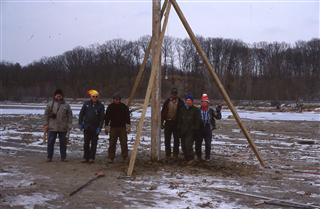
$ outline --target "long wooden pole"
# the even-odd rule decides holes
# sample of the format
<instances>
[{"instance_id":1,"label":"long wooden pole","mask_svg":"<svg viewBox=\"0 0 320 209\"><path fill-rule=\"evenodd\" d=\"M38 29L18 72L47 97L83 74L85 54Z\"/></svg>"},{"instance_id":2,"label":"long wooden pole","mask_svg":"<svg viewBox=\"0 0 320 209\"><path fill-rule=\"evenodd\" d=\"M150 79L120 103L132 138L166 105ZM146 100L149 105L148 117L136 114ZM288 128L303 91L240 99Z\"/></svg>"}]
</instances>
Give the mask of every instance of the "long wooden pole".
<instances>
[{"instance_id":1,"label":"long wooden pole","mask_svg":"<svg viewBox=\"0 0 320 209\"><path fill-rule=\"evenodd\" d=\"M153 18L152 25L152 36L153 40L151 54L152 52L152 68L155 67L156 74L155 81L152 91L151 98L151 160L154 161L158 160L160 157L160 153L158 153L158 144L161 140L161 130L160 128L161 118L160 108L161 98L161 53L157 55L156 49L159 42L159 38L161 31L161 0L153 0L153 10L152 14ZM159 56L159 58L155 58L155 56Z\"/></svg>"},{"instance_id":2,"label":"long wooden pole","mask_svg":"<svg viewBox=\"0 0 320 209\"><path fill-rule=\"evenodd\" d=\"M138 73L131 91L129 96L128 99L127 104L128 108L130 106L133 99L136 93L138 87L141 81L143 75L144 69L145 71L146 64L148 60L149 55L150 55L152 43L153 41L153 37L152 37L149 42L147 47L145 51L144 58L142 64L140 65ZM162 19L163 15L167 5L168 1L169 0L165 0L165 1L163 4L161 11L161 15L160 19Z\"/></svg>"},{"instance_id":3,"label":"long wooden pole","mask_svg":"<svg viewBox=\"0 0 320 209\"><path fill-rule=\"evenodd\" d=\"M243 123L242 123L240 118L227 93L215 71L209 61L207 57L191 28L184 15L182 11L176 1L177 0L170 0L182 23L191 39L199 54L202 58L209 72L221 93L222 93L224 99L232 113L236 121L243 132L250 146L255 154L261 165L261 166L265 167L265 165L257 149L257 148L250 135Z\"/></svg>"},{"instance_id":4,"label":"long wooden pole","mask_svg":"<svg viewBox=\"0 0 320 209\"><path fill-rule=\"evenodd\" d=\"M146 112L148 106L150 101L151 92L154 85L154 81L156 76L156 72L155 69L157 68L152 68L151 74L150 76L148 85L146 95L144 102L143 108L139 122L137 128L137 132L135 142L131 154L128 171L127 170L127 175L131 177L133 170L136 158L137 152L138 147L140 143L140 140ZM155 61L160 62L159 55L161 52L161 48L164 37L164 36L168 21L170 9L171 5L170 1L167 5L167 8L164 15L165 17L161 33L159 39L159 43L157 46L155 59L159 59ZM158 63L154 62L154 65Z\"/></svg>"}]
</instances>

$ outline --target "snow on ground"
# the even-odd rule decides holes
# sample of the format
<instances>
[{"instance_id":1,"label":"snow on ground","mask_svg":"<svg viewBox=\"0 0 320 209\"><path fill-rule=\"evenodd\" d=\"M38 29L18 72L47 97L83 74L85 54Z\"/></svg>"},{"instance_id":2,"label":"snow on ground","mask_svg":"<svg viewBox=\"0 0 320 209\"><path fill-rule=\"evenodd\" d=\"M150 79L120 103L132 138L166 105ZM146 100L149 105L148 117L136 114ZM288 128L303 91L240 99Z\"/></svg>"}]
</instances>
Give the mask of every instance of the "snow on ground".
<instances>
[{"instance_id":1,"label":"snow on ground","mask_svg":"<svg viewBox=\"0 0 320 209\"><path fill-rule=\"evenodd\" d=\"M161 178L155 178L151 176L147 177L139 177L133 181L127 181L129 188L135 189L137 193L147 190L151 193L154 198L154 201L141 203L138 199L130 197L124 196L124 199L129 200L135 207L154 208L158 209L163 208L173 209L180 208L188 208L192 209L197 208L207 208L205 207L225 209L238 208L242 208L246 209L247 207L240 204L236 201L231 201L226 197L211 189L214 188L225 188L226 184L228 184L230 189L244 190L240 183L231 179L221 179L208 175L204 176L190 175L185 175L178 173L173 174L162 170L160 173ZM141 185L141 191L137 190L137 185ZM151 204L151 206L141 206L144 205L148 205Z\"/></svg>"},{"instance_id":2,"label":"snow on ground","mask_svg":"<svg viewBox=\"0 0 320 209\"><path fill-rule=\"evenodd\" d=\"M264 112L256 111L238 110L238 115L239 113L240 118L254 120L268 120L291 121L320 121L320 114L316 112L305 112L301 113L291 112ZM0 115L4 116L17 115L26 115L30 114L37 115L44 113L45 106L36 104L32 105L33 104L23 105L0 105ZM74 115L78 116L81 106L72 104L71 106ZM223 119L227 119L233 114L228 110L223 110L222 115ZM141 109L132 112L132 118L141 118ZM146 113L146 117L151 117L151 108L149 107Z\"/></svg>"},{"instance_id":3,"label":"snow on ground","mask_svg":"<svg viewBox=\"0 0 320 209\"><path fill-rule=\"evenodd\" d=\"M57 199L59 196L58 194L48 193L49 194L37 193L33 193L30 195L23 195L13 196L6 199L6 200L9 204L11 207L16 206L21 206L26 209L33 209L40 206L42 207L51 208L49 203L47 203L48 201Z\"/></svg>"},{"instance_id":4,"label":"snow on ground","mask_svg":"<svg viewBox=\"0 0 320 209\"><path fill-rule=\"evenodd\" d=\"M35 187L37 179L44 179L49 177L46 177L37 175L33 175L26 173L21 173L18 167L12 166L6 169L1 169L0 173L1 181L0 179L1 185L1 189L8 190L18 189L21 190L26 189L24 190L29 190ZM36 207L42 206L47 208L51 208L48 201L56 199L60 196L56 193L50 192L44 193L33 193L26 195L20 195L6 196L5 201L12 207L22 207L26 209L32 209Z\"/></svg>"},{"instance_id":5,"label":"snow on ground","mask_svg":"<svg viewBox=\"0 0 320 209\"><path fill-rule=\"evenodd\" d=\"M238 113L240 117L241 118L255 120L268 120L289 121L320 121L320 114L316 112L304 112L300 113L292 112L267 112L239 110L238 109ZM230 111L223 111L222 113L223 119L225 119L232 115Z\"/></svg>"},{"instance_id":6,"label":"snow on ground","mask_svg":"<svg viewBox=\"0 0 320 209\"><path fill-rule=\"evenodd\" d=\"M195 174L169 173L165 170L160 170L160 177L146 176L139 177L134 181L127 182L135 193L145 194L146 191L152 193L153 200L149 202L140 202L144 198L136 197L130 197L123 193L123 198L131 202L133 207L142 208L190 208L208 207L224 209L233 208L249 208L240 204L236 198L229 199L227 195L214 191L213 188L229 188L233 190L262 193L266 190L272 190L275 196L280 195L283 191L276 182L279 177L274 173L274 183L258 179L259 183L259 189L254 185L245 182L245 178L239 179L226 176ZM282 180L281 187L286 187L296 183L302 185L313 185L319 187L320 181L315 165L319 165L320 145L315 139L291 134L290 132L274 132L274 130L261 128L255 130L251 128L250 133L254 136L256 145L261 148L261 153L272 165L274 169L284 169L289 171L281 176ZM33 121L39 121L38 124L30 124L30 127L19 128L20 121L14 122L6 127L0 127L0 149L14 158L16 152L22 151L35 152L42 152L45 159L46 145L42 139L40 116L44 110L44 106L24 106L20 108L0 105L1 118L12 115L16 118L20 114L29 122L30 117ZM232 161L243 162L256 162L254 157L248 147L246 140L238 128L233 127L229 133L215 133L212 143L215 157L221 155L226 159L232 156ZM253 120L320 121L319 114L312 112L297 113L259 112L239 110L240 117ZM34 208L38 206L50 208L50 201L59 198L57 194L48 192L44 193L31 192L27 194L11 196L6 199L12 207ZM1 184L7 187L31 187L35 179L19 172L18 168L11 168L14 170L0 170ZM71 132L68 153L74 153L81 158L82 154L83 134L75 127ZM150 129L149 118L147 118L141 139L141 145L139 149L150 149L150 138L148 134ZM108 135L101 133L97 151L100 156L106 156L108 144ZM128 145L131 150L135 139L135 129L128 136ZM299 187L288 192L304 195L305 191ZM134 112L132 116L135 124L139 118L142 112ZM232 114L228 111L223 111L223 119L228 122L227 118ZM311 192L310 199L319 200L320 196ZM297 143L301 141L315 141L312 145ZM301 169L299 165L314 165L314 167ZM75 116L79 111L79 105L73 108ZM56 145L55 156L59 157L59 150ZM286 163L274 163L279 159ZM120 156L119 144L116 155ZM31 112L36 115L24 117ZM150 107L146 115L150 118ZM164 150L163 142L160 150ZM295 172L299 168L299 173Z\"/></svg>"}]
</instances>

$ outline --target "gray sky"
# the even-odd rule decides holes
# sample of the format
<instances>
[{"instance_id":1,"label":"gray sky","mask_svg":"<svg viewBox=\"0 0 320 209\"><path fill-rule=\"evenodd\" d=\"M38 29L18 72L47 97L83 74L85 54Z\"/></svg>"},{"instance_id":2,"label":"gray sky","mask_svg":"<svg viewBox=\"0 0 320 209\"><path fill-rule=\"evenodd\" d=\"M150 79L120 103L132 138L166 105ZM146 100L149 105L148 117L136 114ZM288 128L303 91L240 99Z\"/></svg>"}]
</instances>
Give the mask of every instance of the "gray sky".
<instances>
[{"instance_id":1,"label":"gray sky","mask_svg":"<svg viewBox=\"0 0 320 209\"><path fill-rule=\"evenodd\" d=\"M138 1L130 0L125 1L121 0L115 1L104 0L94 1L79 1L35 0L31 1L25 0L1 0L1 51L0 60L16 62L26 65L45 56L52 56L60 54L77 46L89 46L90 44L101 43L114 38L122 38L128 40L135 40L143 35L151 34L151 25L152 7L151 0ZM307 40L320 37L319 20L319 0L291 1L274 1L268 0L260 1L256 0L246 1L219 1L215 0L197 1L187 1L177 0L186 16L195 33L207 37L217 37L239 39L249 43L264 41L282 41L293 43L298 40ZM172 7L167 31L167 35L183 38L187 35L175 12Z\"/></svg>"}]
</instances>

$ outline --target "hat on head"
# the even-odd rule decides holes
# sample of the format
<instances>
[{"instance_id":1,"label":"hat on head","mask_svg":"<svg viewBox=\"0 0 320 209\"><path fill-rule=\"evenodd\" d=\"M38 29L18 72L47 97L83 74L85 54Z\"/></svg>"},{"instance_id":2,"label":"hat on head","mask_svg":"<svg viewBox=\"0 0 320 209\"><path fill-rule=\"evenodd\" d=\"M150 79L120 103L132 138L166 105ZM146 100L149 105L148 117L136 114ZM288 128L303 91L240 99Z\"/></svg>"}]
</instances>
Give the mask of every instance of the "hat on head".
<instances>
[{"instance_id":1,"label":"hat on head","mask_svg":"<svg viewBox=\"0 0 320 209\"><path fill-rule=\"evenodd\" d=\"M192 95L193 94L188 94L185 96L185 100L188 100L189 99L193 101L194 99Z\"/></svg>"},{"instance_id":2,"label":"hat on head","mask_svg":"<svg viewBox=\"0 0 320 209\"><path fill-rule=\"evenodd\" d=\"M113 95L113 99L117 99L121 100L121 97L119 93L116 93Z\"/></svg>"},{"instance_id":3,"label":"hat on head","mask_svg":"<svg viewBox=\"0 0 320 209\"><path fill-rule=\"evenodd\" d=\"M207 94L205 92L203 95L202 93L201 100L202 101L209 102L209 99Z\"/></svg>"},{"instance_id":4,"label":"hat on head","mask_svg":"<svg viewBox=\"0 0 320 209\"><path fill-rule=\"evenodd\" d=\"M178 93L178 92L177 88L172 88L171 91L172 96L173 95L177 95Z\"/></svg>"},{"instance_id":5,"label":"hat on head","mask_svg":"<svg viewBox=\"0 0 320 209\"><path fill-rule=\"evenodd\" d=\"M58 94L63 96L63 91L60 89L56 89L54 92L54 96L58 95Z\"/></svg>"},{"instance_id":6,"label":"hat on head","mask_svg":"<svg viewBox=\"0 0 320 209\"><path fill-rule=\"evenodd\" d=\"M89 97L90 96L99 96L99 92L96 90L90 89L92 90L88 90Z\"/></svg>"}]
</instances>

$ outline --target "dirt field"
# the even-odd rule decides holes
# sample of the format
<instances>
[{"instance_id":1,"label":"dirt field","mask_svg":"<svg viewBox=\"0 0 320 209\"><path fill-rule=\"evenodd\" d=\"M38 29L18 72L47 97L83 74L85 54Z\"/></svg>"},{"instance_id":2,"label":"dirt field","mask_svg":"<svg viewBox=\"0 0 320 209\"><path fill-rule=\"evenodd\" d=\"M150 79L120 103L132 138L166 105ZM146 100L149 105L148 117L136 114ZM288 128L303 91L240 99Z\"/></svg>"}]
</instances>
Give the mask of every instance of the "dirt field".
<instances>
[{"instance_id":1,"label":"dirt field","mask_svg":"<svg viewBox=\"0 0 320 209\"><path fill-rule=\"evenodd\" d=\"M320 123L316 121L284 121L250 120L244 119L245 124L250 131L263 158L270 168L261 168L259 164L240 130L233 119L224 119L217 122L218 128L214 133L214 138L212 144L212 160L208 162L197 162L192 165L186 165L181 159L177 162L149 162L150 156L149 120L146 124L135 168L134 176L130 178L126 177L128 162L122 162L119 153L115 163L111 164L106 164L106 156L108 144L106 135L102 135L99 141L97 159L94 164L84 164L80 163L82 156L82 135L78 129L73 129L68 150L68 162L60 162L58 143L56 144L54 162L46 163L46 144L42 143L41 120L41 115L2 115L0 119L1 124L0 137L0 208L151 208L284 208L280 206L264 204L256 205L261 199L219 191L215 188L221 188L307 204L320 205ZM102 171L106 174L70 198L69 193L93 177L97 171ZM129 136L129 148L133 146L135 134L134 130ZM138 118L133 118L133 124L137 123Z\"/></svg>"}]
</instances>

